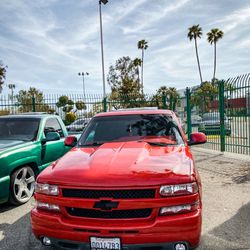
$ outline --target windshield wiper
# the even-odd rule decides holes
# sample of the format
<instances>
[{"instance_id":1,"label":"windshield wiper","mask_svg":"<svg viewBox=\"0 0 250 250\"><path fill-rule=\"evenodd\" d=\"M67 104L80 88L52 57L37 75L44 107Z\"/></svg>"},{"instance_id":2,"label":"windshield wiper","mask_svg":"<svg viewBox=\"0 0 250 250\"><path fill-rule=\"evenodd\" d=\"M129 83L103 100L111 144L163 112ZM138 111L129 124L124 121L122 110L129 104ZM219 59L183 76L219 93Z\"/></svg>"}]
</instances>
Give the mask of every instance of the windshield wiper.
<instances>
[{"instance_id":1,"label":"windshield wiper","mask_svg":"<svg viewBox=\"0 0 250 250\"><path fill-rule=\"evenodd\" d=\"M137 141L140 142L145 142L153 146L163 146L161 147L169 146L173 146L178 144L165 143L163 142L155 142L140 140L142 141Z\"/></svg>"}]
</instances>

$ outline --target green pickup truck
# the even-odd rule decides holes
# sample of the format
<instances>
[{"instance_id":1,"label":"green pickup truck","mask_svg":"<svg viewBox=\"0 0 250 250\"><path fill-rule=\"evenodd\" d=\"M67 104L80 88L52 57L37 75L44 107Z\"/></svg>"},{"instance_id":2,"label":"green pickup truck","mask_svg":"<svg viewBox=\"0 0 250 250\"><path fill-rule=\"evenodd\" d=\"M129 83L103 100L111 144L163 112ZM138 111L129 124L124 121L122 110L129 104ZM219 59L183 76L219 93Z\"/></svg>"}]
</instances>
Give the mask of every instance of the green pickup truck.
<instances>
[{"instance_id":1,"label":"green pickup truck","mask_svg":"<svg viewBox=\"0 0 250 250\"><path fill-rule=\"evenodd\" d=\"M45 168L53 162L65 154L70 148L64 145L64 139L68 136L66 128L60 117L58 116L46 114L26 114L22 115L13 115L0 117L0 204L8 201L13 204L20 205L28 201L33 196L35 180L36 176Z\"/></svg>"}]
</instances>

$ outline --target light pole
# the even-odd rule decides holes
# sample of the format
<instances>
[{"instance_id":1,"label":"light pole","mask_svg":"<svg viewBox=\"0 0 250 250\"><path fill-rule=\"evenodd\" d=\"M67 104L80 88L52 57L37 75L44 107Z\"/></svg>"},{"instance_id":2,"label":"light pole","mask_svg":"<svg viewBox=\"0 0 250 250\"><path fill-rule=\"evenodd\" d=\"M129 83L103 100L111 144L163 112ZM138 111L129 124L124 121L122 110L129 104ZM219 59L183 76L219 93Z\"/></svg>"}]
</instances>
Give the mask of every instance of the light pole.
<instances>
[{"instance_id":1,"label":"light pole","mask_svg":"<svg viewBox=\"0 0 250 250\"><path fill-rule=\"evenodd\" d=\"M85 74L86 76L90 74L87 72L79 72L78 75L81 76L82 76L83 82L83 90L84 100L84 102L86 97L85 96L85 83L84 78Z\"/></svg>"},{"instance_id":2,"label":"light pole","mask_svg":"<svg viewBox=\"0 0 250 250\"><path fill-rule=\"evenodd\" d=\"M10 95L11 100L11 104L12 108L11 107L12 111L12 114L14 114L14 90L16 86L14 85L16 84L9 84L8 86L11 91L11 97Z\"/></svg>"},{"instance_id":3,"label":"light pole","mask_svg":"<svg viewBox=\"0 0 250 250\"><path fill-rule=\"evenodd\" d=\"M103 88L103 98L107 97L106 96L105 84L105 80L104 63L104 55L103 44L103 40L102 23L102 10L101 6L103 2L104 5L108 3L108 0L99 0L99 6L100 22L100 31L101 43L101 47L102 63L102 72Z\"/></svg>"}]
</instances>

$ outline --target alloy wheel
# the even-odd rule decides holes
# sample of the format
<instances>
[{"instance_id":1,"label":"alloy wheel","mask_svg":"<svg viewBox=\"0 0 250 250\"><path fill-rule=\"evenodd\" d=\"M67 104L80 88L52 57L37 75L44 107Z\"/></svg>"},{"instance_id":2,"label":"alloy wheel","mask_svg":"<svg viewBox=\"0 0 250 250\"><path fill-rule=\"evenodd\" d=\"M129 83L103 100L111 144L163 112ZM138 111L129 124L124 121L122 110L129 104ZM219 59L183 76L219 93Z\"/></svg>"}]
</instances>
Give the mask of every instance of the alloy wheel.
<instances>
[{"instance_id":1,"label":"alloy wheel","mask_svg":"<svg viewBox=\"0 0 250 250\"><path fill-rule=\"evenodd\" d=\"M32 196L34 192L35 176L34 171L29 167L25 167L18 169L14 174L15 176L13 186L13 194L16 201L21 204L27 202Z\"/></svg>"}]
</instances>

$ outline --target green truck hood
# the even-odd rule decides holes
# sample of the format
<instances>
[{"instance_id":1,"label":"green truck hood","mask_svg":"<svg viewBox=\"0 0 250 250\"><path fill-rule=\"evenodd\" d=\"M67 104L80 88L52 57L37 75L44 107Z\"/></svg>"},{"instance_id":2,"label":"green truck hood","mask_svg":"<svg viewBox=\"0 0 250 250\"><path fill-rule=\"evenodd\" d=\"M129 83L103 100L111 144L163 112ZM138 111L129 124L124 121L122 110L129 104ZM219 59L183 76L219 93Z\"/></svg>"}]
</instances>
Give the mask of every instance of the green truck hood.
<instances>
[{"instance_id":1,"label":"green truck hood","mask_svg":"<svg viewBox=\"0 0 250 250\"><path fill-rule=\"evenodd\" d=\"M0 140L0 151L4 150L8 148L16 146L24 143L24 141L18 140Z\"/></svg>"}]
</instances>

